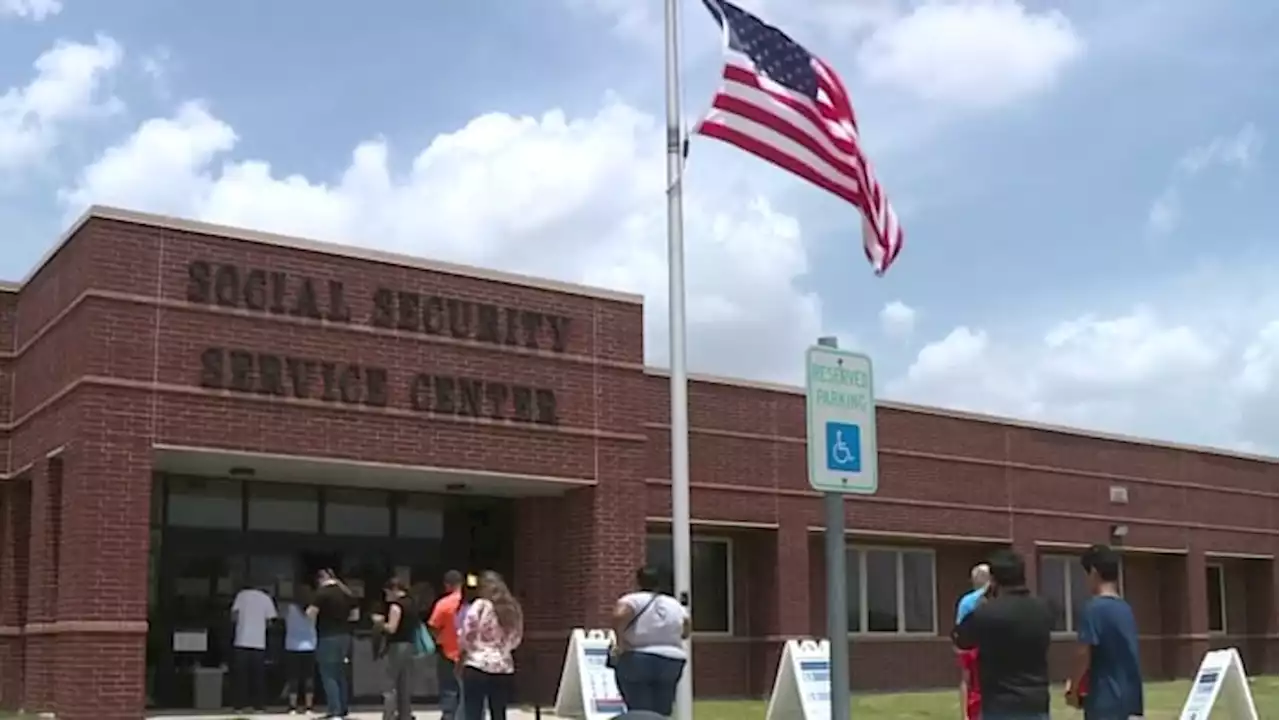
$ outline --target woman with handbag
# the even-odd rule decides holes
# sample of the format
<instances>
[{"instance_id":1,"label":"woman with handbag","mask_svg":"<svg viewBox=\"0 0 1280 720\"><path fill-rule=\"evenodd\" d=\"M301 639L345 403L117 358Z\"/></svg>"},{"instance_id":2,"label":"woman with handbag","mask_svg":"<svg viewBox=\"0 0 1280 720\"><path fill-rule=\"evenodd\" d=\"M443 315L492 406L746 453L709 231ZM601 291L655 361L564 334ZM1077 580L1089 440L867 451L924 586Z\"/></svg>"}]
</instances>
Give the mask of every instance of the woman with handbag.
<instances>
[{"instance_id":1,"label":"woman with handbag","mask_svg":"<svg viewBox=\"0 0 1280 720\"><path fill-rule=\"evenodd\" d=\"M648 567L637 570L636 577L638 591L625 594L618 600L613 616L616 643L610 658L620 692L629 711L648 711L664 716L671 716L677 687L687 660L683 642L691 632L690 615L677 599L660 591L661 577L657 570Z\"/></svg>"}]
</instances>

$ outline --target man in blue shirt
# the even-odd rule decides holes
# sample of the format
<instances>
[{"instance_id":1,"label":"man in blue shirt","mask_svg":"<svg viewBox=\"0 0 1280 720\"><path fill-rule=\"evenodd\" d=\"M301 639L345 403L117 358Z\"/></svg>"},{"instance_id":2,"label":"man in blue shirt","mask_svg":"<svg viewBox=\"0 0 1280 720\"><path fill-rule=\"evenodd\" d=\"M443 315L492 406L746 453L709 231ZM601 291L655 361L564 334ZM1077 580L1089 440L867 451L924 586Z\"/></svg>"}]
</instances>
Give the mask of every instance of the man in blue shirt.
<instances>
[{"instance_id":1,"label":"man in blue shirt","mask_svg":"<svg viewBox=\"0 0 1280 720\"><path fill-rule=\"evenodd\" d=\"M1080 611L1076 619L1079 647L1075 670L1068 685L1067 700L1071 706L1083 708L1085 720L1126 720L1144 715L1143 683L1139 662L1138 632L1135 617L1129 604L1120 597L1118 586L1120 567L1120 556L1107 545L1094 545L1085 552L1081 559L1093 596Z\"/></svg>"},{"instance_id":2,"label":"man in blue shirt","mask_svg":"<svg viewBox=\"0 0 1280 720\"><path fill-rule=\"evenodd\" d=\"M974 677L976 670L976 650L965 651L957 649L960 671L960 702L962 708L972 708L973 712L965 717L976 718L980 713L980 692ZM972 589L960 598L956 606L956 627L979 606L990 585L990 566L984 562L972 567L971 574Z\"/></svg>"},{"instance_id":3,"label":"man in blue shirt","mask_svg":"<svg viewBox=\"0 0 1280 720\"><path fill-rule=\"evenodd\" d=\"M959 625L980 603L987 590L990 580L990 568L988 564L982 563L975 566L971 571L971 580L973 589L960 598L957 607L955 624Z\"/></svg>"}]
</instances>

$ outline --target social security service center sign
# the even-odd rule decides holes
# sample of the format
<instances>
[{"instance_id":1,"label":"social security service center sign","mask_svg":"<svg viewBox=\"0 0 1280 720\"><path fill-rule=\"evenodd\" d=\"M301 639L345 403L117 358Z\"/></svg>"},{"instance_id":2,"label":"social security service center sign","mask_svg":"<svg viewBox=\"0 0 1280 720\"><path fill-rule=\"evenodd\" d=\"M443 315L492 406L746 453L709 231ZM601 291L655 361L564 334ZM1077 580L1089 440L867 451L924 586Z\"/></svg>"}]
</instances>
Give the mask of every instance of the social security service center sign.
<instances>
[{"instance_id":1,"label":"social security service center sign","mask_svg":"<svg viewBox=\"0 0 1280 720\"><path fill-rule=\"evenodd\" d=\"M812 487L823 492L874 494L878 486L876 433L872 365L870 358L865 355L816 345L808 350L806 355L809 480Z\"/></svg>"}]
</instances>

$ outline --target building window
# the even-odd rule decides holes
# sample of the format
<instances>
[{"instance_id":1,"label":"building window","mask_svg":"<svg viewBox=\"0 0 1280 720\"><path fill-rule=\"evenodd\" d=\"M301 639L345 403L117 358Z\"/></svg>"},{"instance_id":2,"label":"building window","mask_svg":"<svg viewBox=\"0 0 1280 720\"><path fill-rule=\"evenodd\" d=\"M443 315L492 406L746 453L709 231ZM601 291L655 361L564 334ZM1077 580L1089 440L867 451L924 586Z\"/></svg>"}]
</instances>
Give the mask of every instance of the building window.
<instances>
[{"instance_id":1,"label":"building window","mask_svg":"<svg viewBox=\"0 0 1280 720\"><path fill-rule=\"evenodd\" d=\"M330 535L363 536L380 537L389 536L391 532L391 513L388 493L380 491L337 489L328 489L325 496L324 515L324 533Z\"/></svg>"},{"instance_id":2,"label":"building window","mask_svg":"<svg viewBox=\"0 0 1280 720\"><path fill-rule=\"evenodd\" d=\"M846 552L847 576L848 624L851 633L937 634L935 557L932 550L867 547L849 547Z\"/></svg>"},{"instance_id":3,"label":"building window","mask_svg":"<svg viewBox=\"0 0 1280 720\"><path fill-rule=\"evenodd\" d=\"M1208 564L1205 569L1205 575L1207 601L1206 606L1208 614L1208 630L1213 633L1226 633L1226 607L1225 568L1220 564Z\"/></svg>"},{"instance_id":4,"label":"building window","mask_svg":"<svg viewBox=\"0 0 1280 720\"><path fill-rule=\"evenodd\" d=\"M692 623L694 632L727 634L732 632L733 589L732 584L732 541L722 537L694 537L691 545ZM646 540L646 564L659 570L666 580L670 592L673 575L673 550L671 536L650 534Z\"/></svg>"},{"instance_id":5,"label":"building window","mask_svg":"<svg viewBox=\"0 0 1280 720\"><path fill-rule=\"evenodd\" d=\"M167 502L165 518L168 525L181 527L232 530L242 530L243 523L242 484L234 480L193 478L169 478L167 485Z\"/></svg>"},{"instance_id":6,"label":"building window","mask_svg":"<svg viewBox=\"0 0 1280 720\"><path fill-rule=\"evenodd\" d=\"M319 527L319 496L317 488L311 486L264 482L255 482L247 485L248 503L248 529L256 530L315 534Z\"/></svg>"},{"instance_id":7,"label":"building window","mask_svg":"<svg viewBox=\"0 0 1280 720\"><path fill-rule=\"evenodd\" d=\"M1077 631L1075 619L1080 613L1084 605L1092 596L1088 583L1087 576L1078 556L1062 555L1045 555L1040 557L1039 578L1039 594L1048 601L1054 613L1054 631L1067 633ZM1118 588L1123 595L1123 562L1121 562Z\"/></svg>"},{"instance_id":8,"label":"building window","mask_svg":"<svg viewBox=\"0 0 1280 720\"><path fill-rule=\"evenodd\" d=\"M410 494L399 499L396 505L396 533L398 537L418 539L439 539L443 537L443 510L438 499L430 496L418 494Z\"/></svg>"}]
</instances>

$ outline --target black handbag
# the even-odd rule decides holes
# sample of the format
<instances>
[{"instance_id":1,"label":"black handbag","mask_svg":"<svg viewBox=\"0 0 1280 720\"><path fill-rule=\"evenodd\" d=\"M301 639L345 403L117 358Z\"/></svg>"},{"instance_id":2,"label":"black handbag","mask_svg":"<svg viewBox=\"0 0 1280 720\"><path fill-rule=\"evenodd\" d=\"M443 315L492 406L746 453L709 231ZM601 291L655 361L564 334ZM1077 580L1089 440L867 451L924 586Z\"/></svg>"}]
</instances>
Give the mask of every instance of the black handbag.
<instances>
[{"instance_id":1,"label":"black handbag","mask_svg":"<svg viewBox=\"0 0 1280 720\"><path fill-rule=\"evenodd\" d=\"M653 606L662 595L655 592L648 601L628 622L621 631L622 636L633 629L639 618ZM617 639L615 639L615 645L610 650L606 659L606 666L610 669L614 669L616 665L617 649Z\"/></svg>"}]
</instances>

